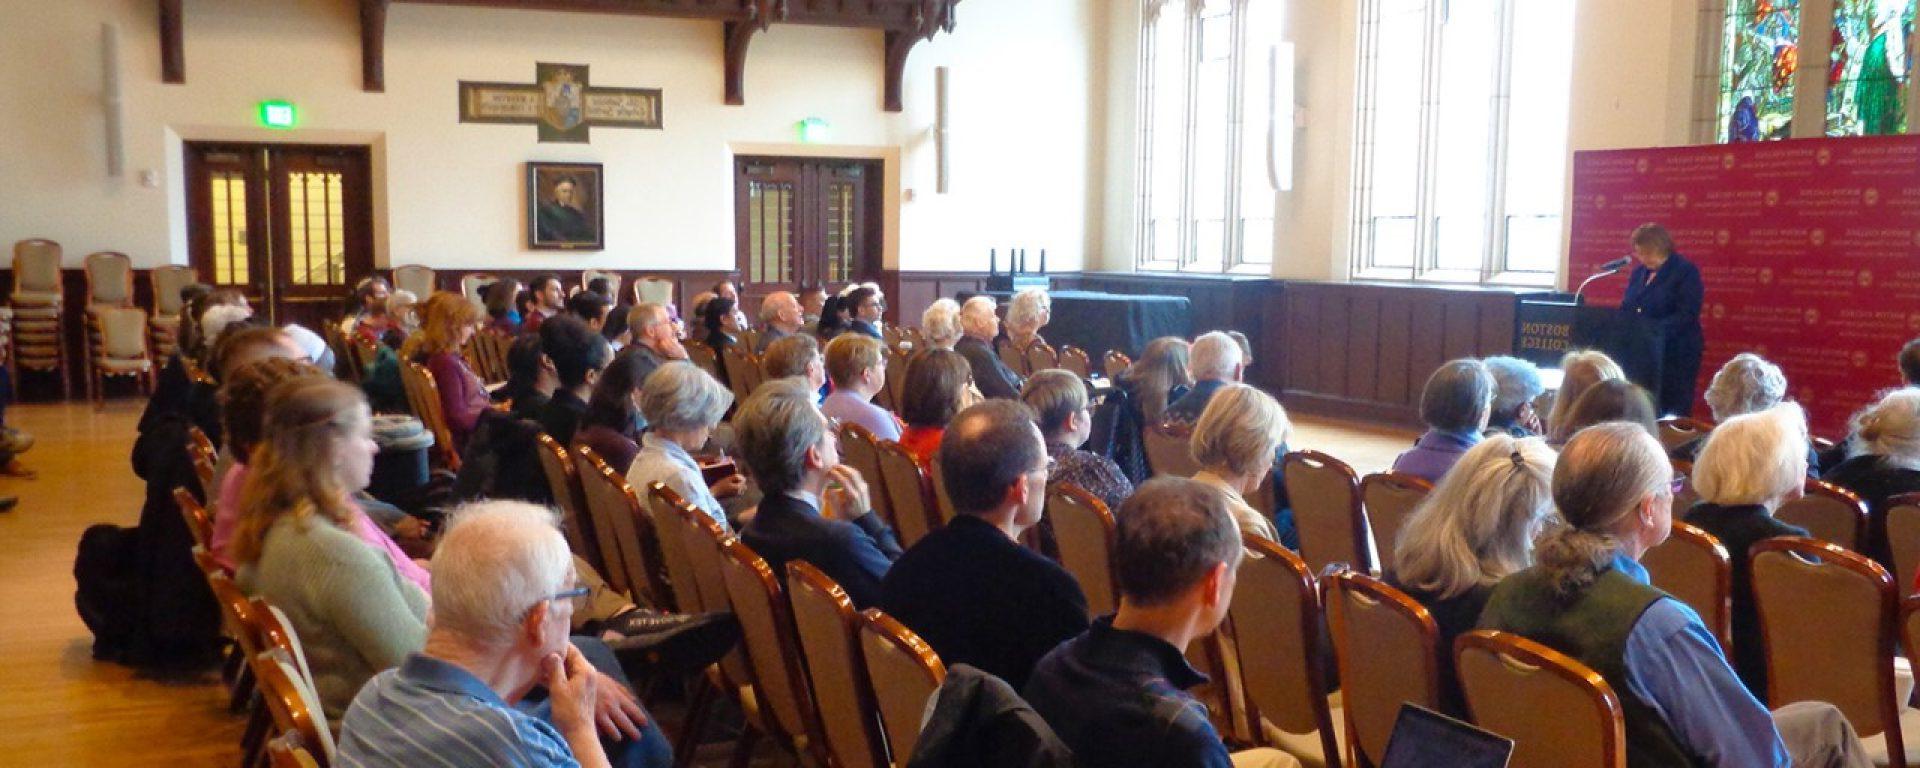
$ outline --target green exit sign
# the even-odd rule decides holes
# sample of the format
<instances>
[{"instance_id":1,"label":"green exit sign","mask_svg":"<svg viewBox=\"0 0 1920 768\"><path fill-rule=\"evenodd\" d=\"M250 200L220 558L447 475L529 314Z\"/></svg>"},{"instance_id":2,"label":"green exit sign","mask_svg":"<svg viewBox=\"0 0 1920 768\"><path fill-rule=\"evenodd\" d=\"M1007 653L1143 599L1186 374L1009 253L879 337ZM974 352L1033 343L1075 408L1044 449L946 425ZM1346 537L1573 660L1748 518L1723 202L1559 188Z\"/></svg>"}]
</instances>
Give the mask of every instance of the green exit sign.
<instances>
[{"instance_id":1,"label":"green exit sign","mask_svg":"<svg viewBox=\"0 0 1920 768\"><path fill-rule=\"evenodd\" d=\"M288 101L271 100L258 103L258 107L260 123L265 127L279 129L290 129L294 127L296 119L296 107Z\"/></svg>"}]
</instances>

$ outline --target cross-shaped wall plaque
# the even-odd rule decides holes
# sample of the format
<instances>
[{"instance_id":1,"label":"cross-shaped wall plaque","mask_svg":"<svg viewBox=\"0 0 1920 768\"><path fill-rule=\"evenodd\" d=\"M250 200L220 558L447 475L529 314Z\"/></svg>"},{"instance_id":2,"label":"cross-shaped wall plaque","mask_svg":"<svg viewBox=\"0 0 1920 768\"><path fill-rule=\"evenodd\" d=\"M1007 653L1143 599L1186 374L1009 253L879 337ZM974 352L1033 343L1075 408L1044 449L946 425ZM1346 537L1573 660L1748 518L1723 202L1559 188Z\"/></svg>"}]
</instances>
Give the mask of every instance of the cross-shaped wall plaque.
<instances>
[{"instance_id":1,"label":"cross-shaped wall plaque","mask_svg":"<svg viewBox=\"0 0 1920 768\"><path fill-rule=\"evenodd\" d=\"M539 142L588 143L591 126L662 129L661 89L639 88L606 88L590 86L587 65L537 63L534 85L463 81L459 82L460 122L537 125Z\"/></svg>"}]
</instances>

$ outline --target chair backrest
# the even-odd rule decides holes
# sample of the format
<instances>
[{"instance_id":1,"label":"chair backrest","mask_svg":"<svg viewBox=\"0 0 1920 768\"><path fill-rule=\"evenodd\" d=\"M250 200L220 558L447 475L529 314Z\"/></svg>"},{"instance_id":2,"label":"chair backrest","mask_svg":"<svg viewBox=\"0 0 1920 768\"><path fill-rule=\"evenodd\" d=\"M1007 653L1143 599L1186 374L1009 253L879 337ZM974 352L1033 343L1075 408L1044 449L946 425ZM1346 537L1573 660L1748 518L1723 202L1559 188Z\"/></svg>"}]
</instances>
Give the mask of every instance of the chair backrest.
<instances>
[{"instance_id":1,"label":"chair backrest","mask_svg":"<svg viewBox=\"0 0 1920 768\"><path fill-rule=\"evenodd\" d=\"M259 620L254 615L252 603L234 581L226 574L220 571L206 572L203 568L209 588L220 610L224 633L235 641L245 658L251 658L264 649Z\"/></svg>"},{"instance_id":2,"label":"chair backrest","mask_svg":"<svg viewBox=\"0 0 1920 768\"><path fill-rule=\"evenodd\" d=\"M1368 529L1361 503L1358 477L1349 465L1329 455L1315 451L1300 451L1287 454L1284 460L1283 481L1292 506L1303 558L1314 573L1322 572L1329 563L1343 562L1360 571L1372 571L1367 543Z\"/></svg>"},{"instance_id":3,"label":"chair backrest","mask_svg":"<svg viewBox=\"0 0 1920 768\"><path fill-rule=\"evenodd\" d=\"M1320 595L1313 575L1297 554L1263 537L1242 534L1248 552L1239 569L1228 614L1233 628L1243 690L1249 706L1249 721L1256 723L1263 719L1289 734L1319 736L1323 766L1339 766L1340 759L1322 667Z\"/></svg>"},{"instance_id":4,"label":"chair backrest","mask_svg":"<svg viewBox=\"0 0 1920 768\"><path fill-rule=\"evenodd\" d=\"M808 562L798 560L787 563L787 585L796 635L819 712L835 714L819 718L825 747L833 757L833 764L847 768L869 768L887 764L864 656L857 641L860 616L842 587Z\"/></svg>"},{"instance_id":5,"label":"chair backrest","mask_svg":"<svg viewBox=\"0 0 1920 768\"><path fill-rule=\"evenodd\" d=\"M180 265L165 265L151 269L148 274L150 287L153 295L155 315L167 317L178 317L184 308L180 295L180 290L198 279L196 271L192 267Z\"/></svg>"},{"instance_id":6,"label":"chair backrest","mask_svg":"<svg viewBox=\"0 0 1920 768\"><path fill-rule=\"evenodd\" d=\"M1673 460L1671 464L1674 475L1678 482L1678 487L1673 494L1671 510L1673 519L1678 520L1684 518L1685 514L1699 501L1699 496L1691 481L1692 462Z\"/></svg>"},{"instance_id":7,"label":"chair backrest","mask_svg":"<svg viewBox=\"0 0 1920 768\"><path fill-rule=\"evenodd\" d=\"M437 449L446 467L457 472L460 465L460 459L442 409L442 402L432 373L422 364L403 360L400 370L404 390L410 407L426 429L433 433Z\"/></svg>"},{"instance_id":8,"label":"chair backrest","mask_svg":"<svg viewBox=\"0 0 1920 768\"><path fill-rule=\"evenodd\" d=\"M796 737L811 737L819 732L814 719L811 696L797 642L792 633L792 621L781 585L768 564L736 537L722 546L721 574L741 629L752 672L753 689L759 705L772 712L771 723L789 743L797 741ZM818 749L819 738L808 738L811 747Z\"/></svg>"},{"instance_id":9,"label":"chair backrest","mask_svg":"<svg viewBox=\"0 0 1920 768\"><path fill-rule=\"evenodd\" d=\"M466 347L462 351L475 373L484 383L493 384L506 381L509 375L509 371L506 358L512 339L504 335L492 332L481 332L473 335Z\"/></svg>"},{"instance_id":10,"label":"chair backrest","mask_svg":"<svg viewBox=\"0 0 1920 768\"><path fill-rule=\"evenodd\" d=\"M1107 379L1118 379L1123 372L1131 366L1132 360L1125 354L1115 350L1109 350L1103 357L1103 370Z\"/></svg>"},{"instance_id":11,"label":"chair backrest","mask_svg":"<svg viewBox=\"0 0 1920 768\"><path fill-rule=\"evenodd\" d=\"M671 304L673 300L674 282L670 279L662 277L649 275L638 278L632 283L632 293L635 304L648 303Z\"/></svg>"},{"instance_id":12,"label":"chair backrest","mask_svg":"<svg viewBox=\"0 0 1920 768\"><path fill-rule=\"evenodd\" d=\"M1035 342L1027 347L1025 354L1026 369L1030 373L1059 367L1059 356L1053 347L1044 342Z\"/></svg>"},{"instance_id":13,"label":"chair backrest","mask_svg":"<svg viewBox=\"0 0 1920 768\"><path fill-rule=\"evenodd\" d=\"M689 558L683 538L678 532L680 509L692 507L684 498L660 481L647 485L645 506L665 567L666 577L672 587L677 608L681 613L708 613L706 598L700 593L694 566Z\"/></svg>"},{"instance_id":14,"label":"chair backrest","mask_svg":"<svg viewBox=\"0 0 1920 768\"><path fill-rule=\"evenodd\" d=\"M945 666L928 644L909 629L878 609L870 608L863 612L859 633L859 645L865 662L876 707L881 717L887 749L895 766L905 766L915 749L928 703L945 679Z\"/></svg>"},{"instance_id":15,"label":"chair backrest","mask_svg":"<svg viewBox=\"0 0 1920 768\"><path fill-rule=\"evenodd\" d=\"M1403 702L1410 702L1429 709L1438 709L1437 625L1427 609L1407 595L1381 581L1349 569L1341 569L1328 580L1326 602L1340 676L1349 741L1368 764L1379 764L1385 755L1387 743Z\"/></svg>"},{"instance_id":16,"label":"chair backrest","mask_svg":"<svg viewBox=\"0 0 1920 768\"><path fill-rule=\"evenodd\" d=\"M1915 590L1916 573L1920 571L1920 504L1908 503L1896 503L1888 512L1886 518L1887 538L1895 571L1894 576L1896 586L1904 592Z\"/></svg>"},{"instance_id":17,"label":"chair backrest","mask_svg":"<svg viewBox=\"0 0 1920 768\"><path fill-rule=\"evenodd\" d=\"M719 356L719 361L726 373L729 386L734 395L736 403L743 403L752 393L757 383L760 366L758 360L752 353L748 342L741 341L727 347Z\"/></svg>"},{"instance_id":18,"label":"chair backrest","mask_svg":"<svg viewBox=\"0 0 1920 768\"><path fill-rule=\"evenodd\" d=\"M15 242L13 262L14 292L49 293L59 295L62 290L60 279L62 248L57 242L44 239L29 239Z\"/></svg>"},{"instance_id":19,"label":"chair backrest","mask_svg":"<svg viewBox=\"0 0 1920 768\"><path fill-rule=\"evenodd\" d=\"M1671 451L1680 446L1698 438L1705 437L1714 427L1713 423L1686 417L1670 417L1659 419L1657 426L1657 435L1664 449Z\"/></svg>"},{"instance_id":20,"label":"chair backrest","mask_svg":"<svg viewBox=\"0 0 1920 768\"><path fill-rule=\"evenodd\" d=\"M596 519L596 531L611 530L620 570L624 571L624 582L630 597L661 610L675 610L675 604L659 543L651 518L644 511L633 488L588 446L579 445L576 467L579 472L589 514ZM610 574L606 574L610 583L615 582Z\"/></svg>"},{"instance_id":21,"label":"chair backrest","mask_svg":"<svg viewBox=\"0 0 1920 768\"><path fill-rule=\"evenodd\" d=\"M331 765L335 759L335 744L318 696L303 680L293 661L285 652L278 649L271 649L250 657L251 665L257 681L261 698L265 703L276 730L283 732L298 732L303 743L320 745L317 757L322 765Z\"/></svg>"},{"instance_id":22,"label":"chair backrest","mask_svg":"<svg viewBox=\"0 0 1920 768\"><path fill-rule=\"evenodd\" d=\"M1432 491L1432 484L1423 478L1406 473L1386 472L1367 475L1361 482L1360 491L1365 517L1380 554L1382 571L1391 571L1392 553L1397 535L1418 505Z\"/></svg>"},{"instance_id":23,"label":"chair backrest","mask_svg":"<svg viewBox=\"0 0 1920 768\"><path fill-rule=\"evenodd\" d=\"M1016 347L1012 342L997 344L997 354L1001 360L1009 369L1022 376L1030 375L1031 371L1028 366L1028 360L1023 349Z\"/></svg>"},{"instance_id":24,"label":"chair backrest","mask_svg":"<svg viewBox=\"0 0 1920 768\"><path fill-rule=\"evenodd\" d=\"M271 768L321 768L319 763L297 731L283 734L268 741L267 748Z\"/></svg>"},{"instance_id":25,"label":"chair backrest","mask_svg":"<svg viewBox=\"0 0 1920 768\"><path fill-rule=\"evenodd\" d=\"M903 548L909 547L937 527L935 505L931 483L926 470L913 455L896 441L881 441L874 446L875 457L893 516L891 522Z\"/></svg>"},{"instance_id":26,"label":"chair backrest","mask_svg":"<svg viewBox=\"0 0 1920 768\"><path fill-rule=\"evenodd\" d=\"M1101 500L1085 490L1068 483L1058 483L1048 490L1045 513L1052 522L1061 564L1078 582L1087 600L1090 616L1100 616L1113 612L1118 606L1118 585L1113 571L1112 554L1116 545L1117 529L1114 517Z\"/></svg>"},{"instance_id":27,"label":"chair backrest","mask_svg":"<svg viewBox=\"0 0 1920 768\"><path fill-rule=\"evenodd\" d=\"M840 451L843 462L855 469L869 483L871 507L889 526L898 531L899 527L895 519L896 515L885 487L877 446L879 442L872 432L859 424L847 422L839 426Z\"/></svg>"},{"instance_id":28,"label":"chair backrest","mask_svg":"<svg viewBox=\"0 0 1920 768\"><path fill-rule=\"evenodd\" d=\"M147 313L140 308L114 306L97 313L100 332L100 351L105 357L120 360L145 359L148 355Z\"/></svg>"},{"instance_id":29,"label":"chair backrest","mask_svg":"<svg viewBox=\"0 0 1920 768\"><path fill-rule=\"evenodd\" d=\"M173 496L196 546L209 549L212 532L212 519L208 511L186 487L176 487L173 491Z\"/></svg>"},{"instance_id":30,"label":"chair backrest","mask_svg":"<svg viewBox=\"0 0 1920 768\"><path fill-rule=\"evenodd\" d=\"M484 288L499 280L497 276L487 273L466 273L460 279L460 292L467 297L477 305L484 305ZM419 298L423 303L427 297L423 295Z\"/></svg>"},{"instance_id":31,"label":"chair backrest","mask_svg":"<svg viewBox=\"0 0 1920 768\"><path fill-rule=\"evenodd\" d=\"M1190 448L1192 425L1181 422L1164 422L1143 427L1141 435L1150 468L1154 476L1192 477L1201 468L1192 455Z\"/></svg>"},{"instance_id":32,"label":"chair backrest","mask_svg":"<svg viewBox=\"0 0 1920 768\"><path fill-rule=\"evenodd\" d=\"M1838 486L1818 480L1808 479L1806 483L1804 495L1781 505L1774 516L1781 521L1807 529L1813 538L1833 543L1854 552L1861 551L1869 518L1868 507L1859 496Z\"/></svg>"},{"instance_id":33,"label":"chair backrest","mask_svg":"<svg viewBox=\"0 0 1920 768\"><path fill-rule=\"evenodd\" d=\"M1516 741L1511 768L1623 768L1627 765L1624 719L1619 700L1602 676L1570 657L1519 636L1491 630L1477 630L1456 639L1454 655L1467 704L1476 725Z\"/></svg>"},{"instance_id":34,"label":"chair backrest","mask_svg":"<svg viewBox=\"0 0 1920 768\"><path fill-rule=\"evenodd\" d=\"M1073 373L1084 380L1091 378L1092 372L1090 358L1084 350L1070 345L1062 345L1058 357L1057 367Z\"/></svg>"},{"instance_id":35,"label":"chair backrest","mask_svg":"<svg viewBox=\"0 0 1920 768\"><path fill-rule=\"evenodd\" d=\"M946 488L946 479L943 472L941 451L935 450L927 467L934 493L933 497L935 502L933 509L935 513L934 522L942 527L951 522L956 513Z\"/></svg>"},{"instance_id":36,"label":"chair backrest","mask_svg":"<svg viewBox=\"0 0 1920 768\"><path fill-rule=\"evenodd\" d=\"M676 509L677 524L675 529L694 573L695 589L706 612L732 612L732 602L722 575L722 547L733 538L720 524L703 512L687 507ZM732 687L747 685L752 677L743 646L737 645L720 662L721 675Z\"/></svg>"},{"instance_id":37,"label":"chair backrest","mask_svg":"<svg viewBox=\"0 0 1920 768\"><path fill-rule=\"evenodd\" d=\"M902 409L904 402L905 378L907 362L910 355L897 349L887 350L887 366L885 370L885 384L884 395L886 402L880 403L889 410L897 413ZM876 402L880 402L880 397L876 397Z\"/></svg>"},{"instance_id":38,"label":"chair backrest","mask_svg":"<svg viewBox=\"0 0 1920 768\"><path fill-rule=\"evenodd\" d=\"M251 601L254 618L257 622L262 651L277 649L284 651L293 662L301 680L309 686L313 686L313 676L302 644L290 619L284 611L260 598L255 598Z\"/></svg>"},{"instance_id":39,"label":"chair backrest","mask_svg":"<svg viewBox=\"0 0 1920 768\"><path fill-rule=\"evenodd\" d=\"M411 264L394 267L392 271L392 287L397 290L406 290L414 293L417 299L423 302L435 291L435 272L433 268L422 265Z\"/></svg>"},{"instance_id":40,"label":"chair backrest","mask_svg":"<svg viewBox=\"0 0 1920 768\"><path fill-rule=\"evenodd\" d=\"M1758 542L1751 550L1750 574L1768 667L1768 700L1773 708L1798 701L1825 701L1839 708L1862 738L1884 733L1894 766L1905 766L1898 713L1904 703L1895 701L1893 657L1898 594L1888 571L1870 559L1827 542L1800 537L1781 537Z\"/></svg>"},{"instance_id":41,"label":"chair backrest","mask_svg":"<svg viewBox=\"0 0 1920 768\"><path fill-rule=\"evenodd\" d=\"M600 547L597 531L585 508L584 489L579 477L577 466L564 447L544 432L536 436L536 452L556 505L561 510L563 532L572 551L605 577L607 569Z\"/></svg>"},{"instance_id":42,"label":"chair backrest","mask_svg":"<svg viewBox=\"0 0 1920 768\"><path fill-rule=\"evenodd\" d=\"M211 495L214 491L214 471L217 464L217 450L208 436L198 426L189 426L187 432L188 437L187 446L196 474L204 493Z\"/></svg>"},{"instance_id":43,"label":"chair backrest","mask_svg":"<svg viewBox=\"0 0 1920 768\"><path fill-rule=\"evenodd\" d=\"M1731 619L1731 561L1728 552L1716 538L1697 527L1675 520L1671 534L1665 542L1644 553L1640 561L1649 573L1651 584L1692 608L1721 642L1724 650L1730 653L1732 648Z\"/></svg>"},{"instance_id":44,"label":"chair backrest","mask_svg":"<svg viewBox=\"0 0 1920 768\"><path fill-rule=\"evenodd\" d=\"M589 268L582 271L580 285L580 290L587 290L590 282L597 278L603 278L607 280L611 295L616 298L620 296L620 292L623 282L623 276L617 271L594 269Z\"/></svg>"},{"instance_id":45,"label":"chair backrest","mask_svg":"<svg viewBox=\"0 0 1920 768\"><path fill-rule=\"evenodd\" d=\"M83 262L88 292L87 305L131 306L133 302L132 260L124 253L106 251L89 254Z\"/></svg>"},{"instance_id":46,"label":"chair backrest","mask_svg":"<svg viewBox=\"0 0 1920 768\"><path fill-rule=\"evenodd\" d=\"M688 341L684 345L689 361L699 367L717 380L720 380L720 363L711 347L703 342L695 341Z\"/></svg>"}]
</instances>

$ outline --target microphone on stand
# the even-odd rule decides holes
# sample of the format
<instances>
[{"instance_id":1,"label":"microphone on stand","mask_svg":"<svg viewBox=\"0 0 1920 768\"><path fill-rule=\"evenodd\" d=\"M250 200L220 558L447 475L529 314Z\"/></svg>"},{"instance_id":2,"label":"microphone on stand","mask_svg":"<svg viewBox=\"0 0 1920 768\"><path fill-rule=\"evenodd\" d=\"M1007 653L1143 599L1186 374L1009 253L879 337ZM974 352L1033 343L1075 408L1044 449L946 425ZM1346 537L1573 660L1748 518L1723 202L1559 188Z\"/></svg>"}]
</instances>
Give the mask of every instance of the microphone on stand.
<instances>
[{"instance_id":1,"label":"microphone on stand","mask_svg":"<svg viewBox=\"0 0 1920 768\"><path fill-rule=\"evenodd\" d=\"M1606 262L1599 266L1599 271L1587 278L1579 285L1574 294L1576 307L1582 304L1584 290L1591 284L1596 281L1616 274L1633 261L1631 257L1622 257Z\"/></svg>"}]
</instances>

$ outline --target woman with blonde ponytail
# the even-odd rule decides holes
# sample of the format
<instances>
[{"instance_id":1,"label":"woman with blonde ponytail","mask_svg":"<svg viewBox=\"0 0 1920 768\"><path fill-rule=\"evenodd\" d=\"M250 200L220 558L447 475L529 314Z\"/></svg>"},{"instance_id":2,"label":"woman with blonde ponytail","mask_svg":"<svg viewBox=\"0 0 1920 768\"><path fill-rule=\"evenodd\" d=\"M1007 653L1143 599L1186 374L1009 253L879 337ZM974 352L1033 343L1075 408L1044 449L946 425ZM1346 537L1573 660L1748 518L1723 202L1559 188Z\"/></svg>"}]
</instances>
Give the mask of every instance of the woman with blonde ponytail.
<instances>
[{"instance_id":1,"label":"woman with blonde ponytail","mask_svg":"<svg viewBox=\"0 0 1920 768\"><path fill-rule=\"evenodd\" d=\"M1639 424L1609 421L1577 432L1564 446L1552 475L1552 498L1566 525L1549 530L1535 543L1535 565L1512 575L1495 587L1481 618L1480 627L1514 633L1563 652L1601 675L1619 697L1624 716L1628 768L1871 765L1856 735L1835 706L1819 702L1797 702L1771 713L1750 693L1731 669L1718 641L1693 610L1652 586L1639 558L1666 539L1671 531L1672 473L1661 444Z\"/></svg>"}]
</instances>

